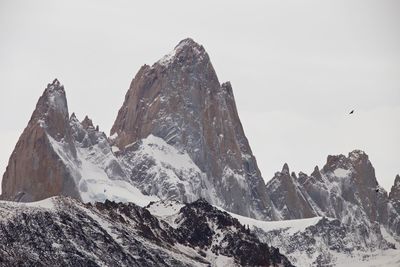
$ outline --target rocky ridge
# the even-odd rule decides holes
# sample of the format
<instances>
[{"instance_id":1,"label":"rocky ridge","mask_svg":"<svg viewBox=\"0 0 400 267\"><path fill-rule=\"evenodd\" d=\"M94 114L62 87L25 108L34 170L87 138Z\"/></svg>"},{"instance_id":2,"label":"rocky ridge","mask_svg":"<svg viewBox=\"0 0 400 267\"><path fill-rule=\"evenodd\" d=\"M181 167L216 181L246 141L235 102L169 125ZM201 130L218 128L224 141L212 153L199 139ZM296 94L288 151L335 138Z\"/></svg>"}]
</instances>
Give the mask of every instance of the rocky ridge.
<instances>
[{"instance_id":1,"label":"rocky ridge","mask_svg":"<svg viewBox=\"0 0 400 267\"><path fill-rule=\"evenodd\" d=\"M297 176L295 173L289 174L289 169L286 164L281 172L277 172L273 178L267 183L266 188L281 218L285 220L309 218L317 216L334 219L334 221L322 220L311 229L282 238L282 232L272 231L262 235L272 244L276 245L293 260L304 245L304 256L309 259L318 258L320 262L312 262L316 266L329 262L334 263L339 258L338 253L368 259L368 252L372 255L382 251L393 249L398 246L398 242L400 219L396 198L398 189L396 181L389 196L385 190L379 186L375 175L375 171L366 153L359 150L354 150L347 155L328 156L326 164L321 170L316 166L311 176L301 172ZM321 247L325 248L319 252L315 251L311 253L307 247L312 247L321 237L323 241ZM292 246L298 246L296 252ZM351 237L352 242L346 237Z\"/></svg>"},{"instance_id":2,"label":"rocky ridge","mask_svg":"<svg viewBox=\"0 0 400 267\"><path fill-rule=\"evenodd\" d=\"M117 266L243 266L247 265L270 266L292 266L288 260L276 249L261 242L235 219L228 214L214 208L201 199L180 209L176 228L154 216L146 209L131 203L126 204L107 201L104 203L84 204L74 199L62 197L54 197L43 201L25 204L21 203L0 202L0 211L2 217L0 224L0 265L5 266ZM247 257L251 252L254 257Z\"/></svg>"}]
</instances>

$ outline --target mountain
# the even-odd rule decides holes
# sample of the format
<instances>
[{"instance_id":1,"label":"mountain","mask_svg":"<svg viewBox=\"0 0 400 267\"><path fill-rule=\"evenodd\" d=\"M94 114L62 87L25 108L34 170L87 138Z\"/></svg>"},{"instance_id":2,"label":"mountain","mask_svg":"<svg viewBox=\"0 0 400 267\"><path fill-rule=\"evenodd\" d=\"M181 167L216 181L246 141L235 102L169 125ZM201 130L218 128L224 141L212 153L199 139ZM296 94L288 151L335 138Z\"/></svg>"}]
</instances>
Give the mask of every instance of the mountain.
<instances>
[{"instance_id":1,"label":"mountain","mask_svg":"<svg viewBox=\"0 0 400 267\"><path fill-rule=\"evenodd\" d=\"M378 184L373 166L366 152L355 150L346 155L328 156L326 164L321 169L317 166L311 174L290 172L287 164L265 185L238 116L231 84L227 82L220 84L209 57L204 48L191 39L185 39L178 44L172 52L150 66L144 65L134 77L108 138L87 115L80 121L74 113L69 114L65 89L57 79L47 86L15 147L2 180L2 192L0 204L0 266L12 265L145 266L252 266L256 265L299 266L324 266L365 264L370 261L371 265L398 266L400 262L397 251L400 246L400 176L397 176L389 194Z\"/></svg>"},{"instance_id":2,"label":"mountain","mask_svg":"<svg viewBox=\"0 0 400 267\"><path fill-rule=\"evenodd\" d=\"M283 167L281 172L276 172L274 178L267 183L267 190L270 197L275 207L279 212L279 219L284 220L304 218L308 218L318 216L318 213L314 209L315 206L311 199L305 194L304 194L296 176L294 173L290 174L289 168L286 162Z\"/></svg>"},{"instance_id":3,"label":"mountain","mask_svg":"<svg viewBox=\"0 0 400 267\"><path fill-rule=\"evenodd\" d=\"M323 217L318 223L304 231L290 234L280 231L258 232L261 239L277 246L296 264L296 257L299 257L299 251L303 251L300 257L308 260L307 264L319 265L311 260L317 258L322 262L331 263L337 262L346 255L361 259L373 258L373 255L385 254L389 250L399 246L400 209L399 200L400 178L396 177L395 183L389 195L378 183L375 175L375 171L366 152L355 150L346 155L328 156L326 164L321 170L316 166L311 176L301 172L297 176L293 173L289 175L289 169L286 164L281 172L277 172L273 178L266 185L267 191L281 219L286 220ZM307 248L314 247L317 242L321 249L317 251L311 251Z\"/></svg>"},{"instance_id":4,"label":"mountain","mask_svg":"<svg viewBox=\"0 0 400 267\"><path fill-rule=\"evenodd\" d=\"M75 114L69 115L66 96L64 88L57 79L48 85L38 102L30 120L19 140L11 156L2 181L2 192L1 199L8 200L26 202L36 201L59 195L72 197L86 202L110 200L125 201L133 201L138 204L145 205L150 201L158 200L157 197L143 195L137 188L130 184L128 179L113 152L106 135L95 127L90 119L86 116L82 123L76 118Z\"/></svg>"},{"instance_id":5,"label":"mountain","mask_svg":"<svg viewBox=\"0 0 400 267\"><path fill-rule=\"evenodd\" d=\"M277 219L273 206L265 190L265 185L239 119L230 82L220 84L207 53L202 46L190 39L185 39L178 44L173 51L151 66L143 65L133 80L112 129L110 138L98 130L87 116L80 123L74 113L70 118L64 88L57 79L46 88L34 112L11 157L2 182L2 199L21 201L35 201L58 195L70 196L85 201L103 201L107 199L128 200L132 194L141 194L145 200L172 199L189 202L202 198L231 212L260 219Z\"/></svg>"},{"instance_id":6,"label":"mountain","mask_svg":"<svg viewBox=\"0 0 400 267\"><path fill-rule=\"evenodd\" d=\"M185 39L178 44L173 51L151 66L145 65L138 72L132 82L111 131L112 142L120 151L118 157L124 164L126 170L131 172L130 178L135 185L147 194L154 194L163 199L174 198L184 202L192 201L201 197L213 204L220 206L227 210L243 215L263 219L276 219L275 214L269 198L265 191L265 185L243 130L237 111L231 84L228 82L220 84L209 57L204 48L191 39ZM181 159L170 163L168 159Z\"/></svg>"},{"instance_id":7,"label":"mountain","mask_svg":"<svg viewBox=\"0 0 400 267\"><path fill-rule=\"evenodd\" d=\"M177 213L173 226L151 214L148 209L129 203L116 203L107 200L103 203L85 204L69 197L55 197L27 204L0 201L0 213L2 217L0 221L0 266L167 266L292 266L288 260L280 254L279 250L261 242L235 219L228 214L213 207L203 200L182 206Z\"/></svg>"},{"instance_id":8,"label":"mountain","mask_svg":"<svg viewBox=\"0 0 400 267\"><path fill-rule=\"evenodd\" d=\"M387 222L387 194L384 189L379 186L375 176L375 171L367 155L363 151L357 150L353 150L347 157L343 155L333 156L328 156L325 166L320 171L317 166L313 173L309 176L301 172L298 179L295 175L290 176L288 172L277 173L273 179L268 182L266 187L276 207L278 204L281 206L280 213L283 214L283 219L291 219L304 218L316 216L324 216L340 219L343 223L378 222L383 224ZM276 191L281 192L289 192L285 199L279 196L274 197ZM306 209L307 213L301 214L290 214L290 210L302 210ZM303 201L292 201L292 199L300 199Z\"/></svg>"},{"instance_id":9,"label":"mountain","mask_svg":"<svg viewBox=\"0 0 400 267\"><path fill-rule=\"evenodd\" d=\"M2 199L18 201L33 201L50 197L56 195L67 195L79 198L76 182L65 164L63 164L61 158L53 148L52 142L63 142L63 152L71 156L74 160L77 156L77 152L73 143L71 130L69 126L69 119L67 103L64 88L56 78L53 83L49 84L40 98L28 124L18 141L12 154L2 180Z\"/></svg>"}]
</instances>

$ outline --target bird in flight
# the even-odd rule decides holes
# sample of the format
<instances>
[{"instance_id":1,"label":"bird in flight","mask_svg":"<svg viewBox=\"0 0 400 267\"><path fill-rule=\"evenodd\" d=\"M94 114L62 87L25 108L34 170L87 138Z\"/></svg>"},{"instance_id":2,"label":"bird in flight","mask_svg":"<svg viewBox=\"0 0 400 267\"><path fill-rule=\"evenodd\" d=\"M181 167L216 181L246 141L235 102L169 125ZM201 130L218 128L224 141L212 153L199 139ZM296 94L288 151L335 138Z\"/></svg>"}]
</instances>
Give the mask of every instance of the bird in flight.
<instances>
[{"instance_id":1,"label":"bird in flight","mask_svg":"<svg viewBox=\"0 0 400 267\"><path fill-rule=\"evenodd\" d=\"M351 110L349 114L353 114L354 112L354 110Z\"/></svg>"}]
</instances>

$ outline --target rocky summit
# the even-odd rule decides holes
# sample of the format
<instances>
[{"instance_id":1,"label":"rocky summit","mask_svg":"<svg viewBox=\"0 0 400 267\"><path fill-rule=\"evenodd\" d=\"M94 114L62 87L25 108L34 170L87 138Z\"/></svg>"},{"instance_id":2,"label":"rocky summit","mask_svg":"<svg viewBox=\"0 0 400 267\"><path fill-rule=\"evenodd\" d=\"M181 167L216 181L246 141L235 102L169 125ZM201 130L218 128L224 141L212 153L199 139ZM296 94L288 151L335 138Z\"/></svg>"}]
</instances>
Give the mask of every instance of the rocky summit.
<instances>
[{"instance_id":1,"label":"rocky summit","mask_svg":"<svg viewBox=\"0 0 400 267\"><path fill-rule=\"evenodd\" d=\"M220 84L209 57L204 48L191 39L185 39L178 44L173 51L151 66L145 65L140 69L133 80L111 131L114 143L121 151L120 158L127 163L137 151L154 150L156 145L161 150L172 150L181 155L187 155L189 159L186 166L195 166L188 176L186 172L181 170L185 167L173 166L155 174L151 172L156 164L150 155L143 155L141 159L130 162L132 171L130 177L133 182L146 193L154 193L161 198L166 199L173 197L182 201L189 201L201 197L213 204L218 205L228 210L243 215L263 219L276 219L269 198L264 189L265 185L243 130L237 111L232 88L229 82ZM153 140L142 141L150 136L154 136L161 139L162 145L154 144L152 150L142 147ZM174 172L174 179L167 173ZM133 167L137 161L141 165ZM152 177L159 175L156 180Z\"/></svg>"}]
</instances>

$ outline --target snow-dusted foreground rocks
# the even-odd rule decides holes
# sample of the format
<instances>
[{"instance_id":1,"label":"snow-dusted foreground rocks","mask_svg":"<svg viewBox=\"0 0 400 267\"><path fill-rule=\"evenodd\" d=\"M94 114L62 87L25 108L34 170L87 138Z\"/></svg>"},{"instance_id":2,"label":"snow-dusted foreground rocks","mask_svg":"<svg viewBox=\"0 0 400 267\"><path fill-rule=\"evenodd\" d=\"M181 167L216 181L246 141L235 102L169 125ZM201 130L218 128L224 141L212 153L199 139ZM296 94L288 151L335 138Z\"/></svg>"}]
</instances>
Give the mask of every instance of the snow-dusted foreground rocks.
<instances>
[{"instance_id":1,"label":"snow-dusted foreground rocks","mask_svg":"<svg viewBox=\"0 0 400 267\"><path fill-rule=\"evenodd\" d=\"M179 206L179 210L174 211L176 217L171 224L150 213L148 209L142 208L132 203L117 203L108 201L104 203L84 204L74 199L62 197L56 197L31 203L0 202L0 266L7 266L292 266L289 262L278 250L263 243L230 215L215 208L202 200L189 204ZM148 208L152 211L158 208L153 204Z\"/></svg>"},{"instance_id":2,"label":"snow-dusted foreground rocks","mask_svg":"<svg viewBox=\"0 0 400 267\"><path fill-rule=\"evenodd\" d=\"M379 230L379 225L372 226L369 228L361 224L356 226L346 225L336 219L323 217L314 217L310 218L278 221L262 221L232 213L228 213L253 233L261 240L278 248L280 252L287 256L293 265L302 267L313 266L387 266L392 267L399 266L400 260L400 243L395 240L382 226ZM148 207L149 211L156 216L168 222L172 225L179 216L179 211L183 204L176 202L157 202Z\"/></svg>"},{"instance_id":3,"label":"snow-dusted foreground rocks","mask_svg":"<svg viewBox=\"0 0 400 267\"><path fill-rule=\"evenodd\" d=\"M321 217L269 222L257 220L230 213L233 217L238 219L242 224L247 225L258 236L260 240L279 248L281 252L287 256L295 266L377 266L378 263L385 263L380 266L399 266L400 262L400 244L386 231L384 227L379 228L378 224L367 227L363 224L355 225L347 225L342 223L336 219Z\"/></svg>"}]
</instances>

